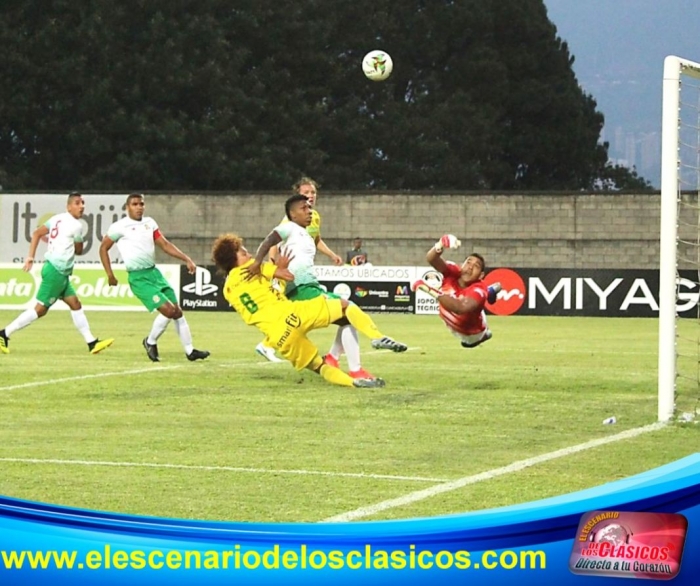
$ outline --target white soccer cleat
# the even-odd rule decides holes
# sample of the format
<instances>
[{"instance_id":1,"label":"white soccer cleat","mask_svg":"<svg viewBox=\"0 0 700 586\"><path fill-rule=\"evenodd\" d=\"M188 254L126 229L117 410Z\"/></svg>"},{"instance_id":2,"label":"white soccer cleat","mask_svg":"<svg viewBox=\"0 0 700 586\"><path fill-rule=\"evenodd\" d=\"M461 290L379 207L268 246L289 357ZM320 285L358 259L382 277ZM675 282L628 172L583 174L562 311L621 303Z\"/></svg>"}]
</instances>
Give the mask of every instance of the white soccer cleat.
<instances>
[{"instance_id":1,"label":"white soccer cleat","mask_svg":"<svg viewBox=\"0 0 700 586\"><path fill-rule=\"evenodd\" d=\"M281 363L286 361L277 357L273 348L266 347L263 343L259 343L255 349L256 353L260 355L269 361L275 363Z\"/></svg>"},{"instance_id":2,"label":"white soccer cleat","mask_svg":"<svg viewBox=\"0 0 700 586\"><path fill-rule=\"evenodd\" d=\"M399 342L389 337L385 336L385 337L372 340L371 343L372 348L377 349L384 349L399 353L404 352L409 348L404 344Z\"/></svg>"}]
</instances>

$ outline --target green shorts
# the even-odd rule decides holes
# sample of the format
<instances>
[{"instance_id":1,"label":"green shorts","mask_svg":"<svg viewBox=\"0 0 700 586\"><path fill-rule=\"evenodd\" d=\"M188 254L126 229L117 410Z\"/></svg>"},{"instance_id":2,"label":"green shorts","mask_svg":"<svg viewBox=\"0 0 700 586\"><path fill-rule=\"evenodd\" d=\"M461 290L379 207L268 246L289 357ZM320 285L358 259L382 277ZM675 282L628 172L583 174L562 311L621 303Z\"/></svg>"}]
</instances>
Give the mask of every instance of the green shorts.
<instances>
[{"instance_id":1,"label":"green shorts","mask_svg":"<svg viewBox=\"0 0 700 586\"><path fill-rule=\"evenodd\" d=\"M292 286L292 290L288 285L288 291L286 295L290 300L297 301L309 300L314 299L320 296L324 296L328 299L341 299L341 297L325 290L318 284L303 284L296 287Z\"/></svg>"},{"instance_id":2,"label":"green shorts","mask_svg":"<svg viewBox=\"0 0 700 586\"><path fill-rule=\"evenodd\" d=\"M65 275L61 273L49 262L45 261L42 266L41 275L42 280L36 297L37 301L49 309L57 300L72 296L76 296L76 292L69 280L70 275Z\"/></svg>"},{"instance_id":3,"label":"green shorts","mask_svg":"<svg viewBox=\"0 0 700 586\"><path fill-rule=\"evenodd\" d=\"M128 281L133 294L138 298L149 311L153 311L169 301L176 305L178 304L177 298L173 289L165 279L160 271L155 267L147 269L128 272Z\"/></svg>"}]
</instances>

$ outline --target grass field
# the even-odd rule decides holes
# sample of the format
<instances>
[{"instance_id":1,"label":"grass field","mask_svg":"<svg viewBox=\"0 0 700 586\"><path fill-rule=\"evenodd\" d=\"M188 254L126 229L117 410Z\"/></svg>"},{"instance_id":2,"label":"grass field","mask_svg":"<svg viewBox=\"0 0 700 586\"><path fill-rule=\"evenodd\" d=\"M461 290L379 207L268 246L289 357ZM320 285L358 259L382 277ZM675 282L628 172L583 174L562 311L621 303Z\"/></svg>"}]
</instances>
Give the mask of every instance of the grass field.
<instances>
[{"instance_id":1,"label":"grass field","mask_svg":"<svg viewBox=\"0 0 700 586\"><path fill-rule=\"evenodd\" d=\"M441 515L514 504L567 493L639 473L696 452L700 447L700 425L678 423L619 439L618 434L656 422L656 319L490 317L494 338L479 348L465 351L434 316L374 316L383 331L409 344L409 352L399 355L373 350L363 340L363 366L387 380L387 388L373 391L333 387L312 373L296 373L288 364L268 364L252 352L261 336L232 314L188 313L196 347L213 352L207 362L188 363L172 326L160 340L161 363L150 364L141 345L153 318L145 313L90 313L89 317L94 334L117 339L113 347L97 356L90 355L66 312L56 311L12 337L10 355L0 355L0 494L37 501L132 514L220 520L314 522L335 518L390 519ZM312 334L322 351L327 350L336 331L331 329ZM679 398L680 409L694 410L698 397L691 393ZM1 311L0 324L7 324L17 312ZM606 438L611 442L595 447L581 445ZM610 415L618 418L615 425L601 424ZM434 489L423 499L415 492Z\"/></svg>"}]
</instances>

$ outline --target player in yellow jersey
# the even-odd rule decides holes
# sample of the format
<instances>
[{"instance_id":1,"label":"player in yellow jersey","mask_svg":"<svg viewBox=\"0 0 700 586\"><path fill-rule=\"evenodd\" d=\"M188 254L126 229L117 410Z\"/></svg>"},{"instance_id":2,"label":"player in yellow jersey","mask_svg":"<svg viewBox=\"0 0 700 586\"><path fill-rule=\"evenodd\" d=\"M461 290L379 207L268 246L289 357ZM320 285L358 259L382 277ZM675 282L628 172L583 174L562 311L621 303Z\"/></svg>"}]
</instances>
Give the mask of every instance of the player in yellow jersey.
<instances>
[{"instance_id":1,"label":"player in yellow jersey","mask_svg":"<svg viewBox=\"0 0 700 586\"><path fill-rule=\"evenodd\" d=\"M345 316L360 331L375 341L382 341L386 347L398 352L405 351L407 347L383 335L368 315L355 305L344 300L321 297L306 301L291 301L271 285L272 278L292 280L293 276L287 267L291 258L284 255L278 255L277 265L268 262L258 266L259 274L252 274L249 270L255 260L243 246L241 237L231 234L218 236L213 246L212 259L220 270L228 275L223 288L224 296L247 324L257 327L266 337L266 343L274 348L298 370L309 369L320 374L326 380L336 385L370 388L384 387L383 379L354 379L337 368L326 364L306 334L311 330L326 327Z\"/></svg>"}]
</instances>

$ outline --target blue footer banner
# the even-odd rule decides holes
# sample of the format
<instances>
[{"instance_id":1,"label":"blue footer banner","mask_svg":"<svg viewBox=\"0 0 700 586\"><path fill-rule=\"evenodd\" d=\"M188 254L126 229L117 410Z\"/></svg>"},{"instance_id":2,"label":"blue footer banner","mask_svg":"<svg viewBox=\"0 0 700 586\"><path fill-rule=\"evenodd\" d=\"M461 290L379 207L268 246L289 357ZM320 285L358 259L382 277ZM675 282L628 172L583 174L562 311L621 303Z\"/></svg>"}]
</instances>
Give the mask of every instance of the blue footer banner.
<instances>
[{"instance_id":1,"label":"blue footer banner","mask_svg":"<svg viewBox=\"0 0 700 586\"><path fill-rule=\"evenodd\" d=\"M0 497L0 583L4 586L24 584L122 584L155 586L159 584L360 584L364 586L384 584L553 584L616 583L623 579L672 580L674 585L698 584L700 580L700 453L639 475L569 495L509 507L441 517L381 522L294 524L213 522L131 516L76 509Z\"/></svg>"}]
</instances>

